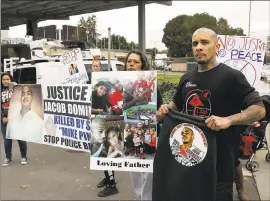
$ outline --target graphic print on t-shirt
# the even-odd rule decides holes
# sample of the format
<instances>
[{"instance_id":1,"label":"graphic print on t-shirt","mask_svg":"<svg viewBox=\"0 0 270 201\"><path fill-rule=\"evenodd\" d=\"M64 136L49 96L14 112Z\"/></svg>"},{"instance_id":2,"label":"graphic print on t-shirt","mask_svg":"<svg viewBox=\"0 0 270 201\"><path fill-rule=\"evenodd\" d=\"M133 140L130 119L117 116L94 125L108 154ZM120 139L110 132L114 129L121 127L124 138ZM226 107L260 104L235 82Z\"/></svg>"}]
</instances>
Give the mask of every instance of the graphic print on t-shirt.
<instances>
[{"instance_id":1,"label":"graphic print on t-shirt","mask_svg":"<svg viewBox=\"0 0 270 201\"><path fill-rule=\"evenodd\" d=\"M193 115L199 116L203 118L208 118L211 114L211 101L210 103L211 92L208 90L204 90L196 89L191 91L186 95L186 97L184 103L185 104L184 109L186 114Z\"/></svg>"},{"instance_id":2,"label":"graphic print on t-shirt","mask_svg":"<svg viewBox=\"0 0 270 201\"><path fill-rule=\"evenodd\" d=\"M2 107L5 108L9 108L9 102L12 94L13 93L7 90L6 91L2 91L1 97L2 99Z\"/></svg>"},{"instance_id":3,"label":"graphic print on t-shirt","mask_svg":"<svg viewBox=\"0 0 270 201\"><path fill-rule=\"evenodd\" d=\"M177 125L172 131L170 135L170 146L172 153L174 156L177 162L178 162L182 165L189 167L194 166L202 162L204 159L207 153L208 144L205 136L201 129L192 124L187 123L184 123Z\"/></svg>"}]
</instances>

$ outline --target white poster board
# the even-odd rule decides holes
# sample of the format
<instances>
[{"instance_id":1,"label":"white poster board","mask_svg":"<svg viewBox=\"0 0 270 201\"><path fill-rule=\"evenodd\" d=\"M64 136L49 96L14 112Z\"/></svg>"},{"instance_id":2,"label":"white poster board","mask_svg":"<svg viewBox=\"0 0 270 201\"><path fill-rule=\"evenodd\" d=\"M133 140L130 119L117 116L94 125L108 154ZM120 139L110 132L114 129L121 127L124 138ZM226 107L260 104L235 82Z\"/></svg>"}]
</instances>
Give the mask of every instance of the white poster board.
<instances>
[{"instance_id":1,"label":"white poster board","mask_svg":"<svg viewBox=\"0 0 270 201\"><path fill-rule=\"evenodd\" d=\"M90 152L90 140L91 136L90 131L91 123L89 117L91 113L91 85L42 85L42 91L44 106L44 117L43 140L43 144L74 150L79 151Z\"/></svg>"},{"instance_id":2,"label":"white poster board","mask_svg":"<svg viewBox=\"0 0 270 201\"><path fill-rule=\"evenodd\" d=\"M81 50L78 48L76 48L63 55L60 57L60 61L66 66L66 71L67 69L69 73L69 77L68 75L63 83L62 81L62 84L83 84L87 82L89 80L84 63L83 62L83 58Z\"/></svg>"},{"instance_id":3,"label":"white poster board","mask_svg":"<svg viewBox=\"0 0 270 201\"><path fill-rule=\"evenodd\" d=\"M246 77L251 86L256 87L260 80L263 63L265 55L266 47L266 41L255 37L243 36L218 35L218 43L220 44L220 48L217 54L217 58L219 62L222 62L229 66L242 72Z\"/></svg>"},{"instance_id":4,"label":"white poster board","mask_svg":"<svg viewBox=\"0 0 270 201\"><path fill-rule=\"evenodd\" d=\"M154 71L138 71L134 72L130 71L123 71L119 72L92 72L92 106L91 110L92 112L91 133L90 150L91 156L90 169L95 170L111 170L141 172L153 172L153 160L156 149L156 140L157 134L156 130L157 90L157 73Z\"/></svg>"}]
</instances>

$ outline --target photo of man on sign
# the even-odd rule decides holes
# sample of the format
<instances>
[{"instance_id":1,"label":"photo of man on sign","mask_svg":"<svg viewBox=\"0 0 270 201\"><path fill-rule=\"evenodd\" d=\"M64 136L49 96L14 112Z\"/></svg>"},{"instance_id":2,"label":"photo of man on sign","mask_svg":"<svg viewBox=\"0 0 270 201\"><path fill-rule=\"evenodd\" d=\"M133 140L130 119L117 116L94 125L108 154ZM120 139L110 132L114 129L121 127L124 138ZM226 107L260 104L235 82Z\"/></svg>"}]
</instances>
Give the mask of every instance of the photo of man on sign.
<instances>
[{"instance_id":1,"label":"photo of man on sign","mask_svg":"<svg viewBox=\"0 0 270 201\"><path fill-rule=\"evenodd\" d=\"M43 142L43 132L42 134L43 128L43 119L42 100L41 89L40 85L16 85L10 104L9 120L7 127L7 131L6 138L21 140L30 142L41 143Z\"/></svg>"}]
</instances>

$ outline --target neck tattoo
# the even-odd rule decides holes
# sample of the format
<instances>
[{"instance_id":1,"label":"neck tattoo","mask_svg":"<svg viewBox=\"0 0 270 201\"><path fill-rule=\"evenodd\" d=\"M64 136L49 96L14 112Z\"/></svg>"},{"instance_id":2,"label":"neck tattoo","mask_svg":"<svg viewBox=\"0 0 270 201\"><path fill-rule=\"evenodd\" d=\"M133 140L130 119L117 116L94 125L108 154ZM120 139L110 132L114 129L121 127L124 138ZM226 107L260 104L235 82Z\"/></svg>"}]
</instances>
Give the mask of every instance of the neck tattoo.
<instances>
[{"instance_id":1,"label":"neck tattoo","mask_svg":"<svg viewBox=\"0 0 270 201\"><path fill-rule=\"evenodd\" d=\"M219 64L215 59L214 61L209 63L203 64L199 64L198 67L199 67L198 70L200 72L204 72L212 69L219 65Z\"/></svg>"}]
</instances>

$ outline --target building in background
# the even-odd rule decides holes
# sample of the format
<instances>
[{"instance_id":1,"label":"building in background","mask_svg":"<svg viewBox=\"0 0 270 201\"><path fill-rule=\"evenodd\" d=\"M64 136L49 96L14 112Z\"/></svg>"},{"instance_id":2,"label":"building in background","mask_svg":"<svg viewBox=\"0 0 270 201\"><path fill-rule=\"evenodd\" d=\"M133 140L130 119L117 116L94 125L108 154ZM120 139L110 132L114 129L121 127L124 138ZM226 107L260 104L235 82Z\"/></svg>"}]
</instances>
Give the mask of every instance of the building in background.
<instances>
[{"instance_id":1,"label":"building in background","mask_svg":"<svg viewBox=\"0 0 270 201\"><path fill-rule=\"evenodd\" d=\"M38 38L45 38L57 40L59 39L59 32L56 25L50 25L48 26L38 27ZM64 41L73 40L77 40L77 28L76 26L64 25L62 26L61 35L61 40Z\"/></svg>"}]
</instances>

